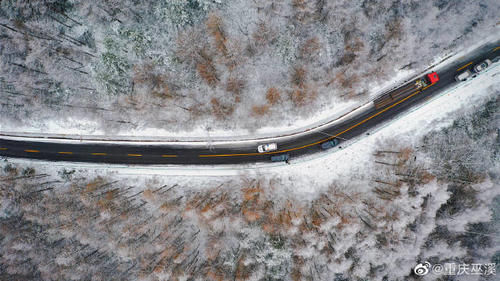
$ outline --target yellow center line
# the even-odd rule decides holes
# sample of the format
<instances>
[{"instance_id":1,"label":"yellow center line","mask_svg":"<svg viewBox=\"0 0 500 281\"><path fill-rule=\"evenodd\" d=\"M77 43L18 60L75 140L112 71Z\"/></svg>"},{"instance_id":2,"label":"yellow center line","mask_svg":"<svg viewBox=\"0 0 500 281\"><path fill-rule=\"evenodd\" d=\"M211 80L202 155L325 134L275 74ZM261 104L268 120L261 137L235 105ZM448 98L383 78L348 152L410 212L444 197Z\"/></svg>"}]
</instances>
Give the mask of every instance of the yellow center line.
<instances>
[{"instance_id":1,"label":"yellow center line","mask_svg":"<svg viewBox=\"0 0 500 281\"><path fill-rule=\"evenodd\" d=\"M60 154L64 154L69 155L73 154L73 152L57 152Z\"/></svg>"},{"instance_id":2,"label":"yellow center line","mask_svg":"<svg viewBox=\"0 0 500 281\"><path fill-rule=\"evenodd\" d=\"M0 148L0 150L8 150L8 148Z\"/></svg>"},{"instance_id":3,"label":"yellow center line","mask_svg":"<svg viewBox=\"0 0 500 281\"><path fill-rule=\"evenodd\" d=\"M352 126L339 133L335 135L319 141L299 147L279 151L263 153L250 153L234 154L199 155L197 156L201 157L218 157L239 156L250 156L268 154L276 154L281 153L298 150L316 145L321 143L335 138L353 129L379 115L385 112L407 100L435 84L431 84L415 92L403 99L382 110Z\"/></svg>"},{"instance_id":4,"label":"yellow center line","mask_svg":"<svg viewBox=\"0 0 500 281\"><path fill-rule=\"evenodd\" d=\"M142 157L142 154L127 154L128 156L133 157Z\"/></svg>"},{"instance_id":5,"label":"yellow center line","mask_svg":"<svg viewBox=\"0 0 500 281\"><path fill-rule=\"evenodd\" d=\"M161 157L168 158L174 158L179 156L176 155L161 155Z\"/></svg>"},{"instance_id":6,"label":"yellow center line","mask_svg":"<svg viewBox=\"0 0 500 281\"><path fill-rule=\"evenodd\" d=\"M37 153L41 151L37 150L23 150L26 152L33 153Z\"/></svg>"},{"instance_id":7,"label":"yellow center line","mask_svg":"<svg viewBox=\"0 0 500 281\"><path fill-rule=\"evenodd\" d=\"M494 52L500 49L500 45L498 48L497 46L494 50L493 48L493 52Z\"/></svg>"},{"instance_id":8,"label":"yellow center line","mask_svg":"<svg viewBox=\"0 0 500 281\"><path fill-rule=\"evenodd\" d=\"M469 62L469 63L457 69L456 71L459 71L465 68L473 63L474 62Z\"/></svg>"},{"instance_id":9,"label":"yellow center line","mask_svg":"<svg viewBox=\"0 0 500 281\"><path fill-rule=\"evenodd\" d=\"M106 153L91 153L91 155L101 156L108 155Z\"/></svg>"}]
</instances>

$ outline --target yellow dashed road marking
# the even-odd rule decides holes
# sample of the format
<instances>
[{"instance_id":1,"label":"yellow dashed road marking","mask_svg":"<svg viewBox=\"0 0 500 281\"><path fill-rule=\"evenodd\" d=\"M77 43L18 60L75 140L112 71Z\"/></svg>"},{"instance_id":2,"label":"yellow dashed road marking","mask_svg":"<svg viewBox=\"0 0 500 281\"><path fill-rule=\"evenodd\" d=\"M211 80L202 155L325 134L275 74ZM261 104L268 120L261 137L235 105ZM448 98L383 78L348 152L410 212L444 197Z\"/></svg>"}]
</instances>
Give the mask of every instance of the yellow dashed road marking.
<instances>
[{"instance_id":1,"label":"yellow dashed road marking","mask_svg":"<svg viewBox=\"0 0 500 281\"><path fill-rule=\"evenodd\" d=\"M494 50L493 48L493 52L494 52L500 49L500 45L498 48L497 46Z\"/></svg>"},{"instance_id":2,"label":"yellow dashed road marking","mask_svg":"<svg viewBox=\"0 0 500 281\"><path fill-rule=\"evenodd\" d=\"M456 71L459 71L465 68L473 63L474 62L469 62L469 63L457 69Z\"/></svg>"},{"instance_id":3,"label":"yellow dashed road marking","mask_svg":"<svg viewBox=\"0 0 500 281\"><path fill-rule=\"evenodd\" d=\"M415 92L403 99L382 110L352 126L337 134L328 138L309 144L299 147L279 151L263 153L255 153L233 154L229 154L207 155L197 155L200 157L217 157L240 156L249 156L269 154L275 154L293 151L313 146L332 139L337 137L349 131L379 115L385 112L407 100L435 84L431 84Z\"/></svg>"},{"instance_id":4,"label":"yellow dashed road marking","mask_svg":"<svg viewBox=\"0 0 500 281\"><path fill-rule=\"evenodd\" d=\"M287 152L301 149L313 146L332 139L337 137L353 129L379 115L400 104L433 85L432 84L425 87L420 90L415 92L403 99L382 110L367 118L354 125L335 135L325 139L309 144L299 147L279 151L263 153L253 153L231 154L225 154L203 155L199 155L199 157L216 157L239 156L247 156L267 154L274 154ZM169 155L165 154L160 157L169 158L174 158L179 156L177 155ZM132 157L142 157L142 154L127 154L127 156ZM23 151L31 153L37 153L41 151L29 149ZM104 156L108 153L91 153L91 155L100 156ZM470 62L457 70L458 71L472 64L474 62ZM74 152L57 152L60 154L70 155ZM7 150L7 148L0 148L0 150ZM494 51L500 48L500 47L496 47Z\"/></svg>"}]
</instances>

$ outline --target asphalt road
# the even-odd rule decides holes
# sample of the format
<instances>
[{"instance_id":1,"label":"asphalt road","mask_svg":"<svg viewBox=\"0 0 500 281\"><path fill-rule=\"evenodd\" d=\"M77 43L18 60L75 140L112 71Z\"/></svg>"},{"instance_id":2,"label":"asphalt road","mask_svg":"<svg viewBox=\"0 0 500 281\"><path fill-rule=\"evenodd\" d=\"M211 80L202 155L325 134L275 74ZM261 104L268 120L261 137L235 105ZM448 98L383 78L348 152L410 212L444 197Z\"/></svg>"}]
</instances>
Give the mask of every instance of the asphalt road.
<instances>
[{"instance_id":1,"label":"asphalt road","mask_svg":"<svg viewBox=\"0 0 500 281\"><path fill-rule=\"evenodd\" d=\"M269 153L257 153L256 146L234 145L226 147L219 146L210 148L193 148L177 145L146 145L100 144L74 144L27 141L14 141L0 138L0 156L58 161L130 164L229 164L263 162L269 162L272 155L284 153L289 153L292 161L296 157L321 151L320 143L335 137L339 138L341 142L338 146L331 149L342 149L342 142L367 133L376 126L388 121L411 108L422 103L427 99L456 84L455 76L487 58L492 59L500 54L500 41L494 44L486 45L463 57L455 63L449 65L437 71L440 78L438 82L421 91L417 91L405 98L378 109L373 108L363 114L339 124L333 125L319 132L314 132L284 141L278 142L278 151ZM402 87L415 81L411 81Z\"/></svg>"}]
</instances>

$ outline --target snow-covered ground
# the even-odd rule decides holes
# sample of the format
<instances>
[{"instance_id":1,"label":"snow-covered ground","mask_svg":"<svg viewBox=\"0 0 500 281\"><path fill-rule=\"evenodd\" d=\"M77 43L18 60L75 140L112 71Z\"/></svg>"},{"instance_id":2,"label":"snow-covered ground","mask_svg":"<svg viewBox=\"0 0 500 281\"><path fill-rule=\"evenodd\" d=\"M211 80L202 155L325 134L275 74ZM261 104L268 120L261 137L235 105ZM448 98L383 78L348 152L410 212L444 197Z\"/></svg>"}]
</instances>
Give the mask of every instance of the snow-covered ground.
<instances>
[{"instance_id":1,"label":"snow-covered ground","mask_svg":"<svg viewBox=\"0 0 500 281\"><path fill-rule=\"evenodd\" d=\"M373 106L371 101L363 105L354 105L346 111L344 110L339 113L337 107L330 110L320 112L312 118L302 120L296 124L283 127L276 125L261 128L249 135L237 135L245 131L207 131L203 129L199 130L200 135L193 137L187 137L177 132L171 132L163 130L154 130L148 135L149 129L142 131L132 131L127 135L104 135L96 131L92 134L82 134L81 126L72 127L76 123L65 122L63 127L56 127L40 133L39 128L18 126L9 128L9 124L0 124L0 134L6 139L60 142L95 143L105 143L109 142L131 144L140 144L145 141L152 145L163 145L167 144L200 146L217 145L230 145L230 142L238 142L238 144L255 144L263 142L279 141L309 133L313 131L321 131L323 127L342 122L362 113ZM421 73L411 76L412 72L400 71L394 79L381 84L373 83L370 88L374 97L408 81L412 80L426 72L437 71L450 64L460 59L466 54L474 51L486 44L497 41L496 35L492 35L457 53L446 54L442 57L437 57L432 64ZM197 130L189 132L189 136L196 135ZM48 125L54 124L49 120Z\"/></svg>"},{"instance_id":2,"label":"snow-covered ground","mask_svg":"<svg viewBox=\"0 0 500 281\"><path fill-rule=\"evenodd\" d=\"M55 142L59 138L64 138L63 142L73 139L79 142L90 140L96 141L105 140L113 140L118 142L125 139L124 143L132 144L136 141L147 141L151 144L164 144L170 142L174 144L189 144L206 146L209 142L213 145L218 142L224 143L228 141L268 141L272 138L295 136L317 130L325 126L329 126L361 113L372 105L371 101L379 95L406 82L414 79L427 72L436 71L460 59L464 55L473 51L486 44L494 42L498 39L495 33L456 53L450 52L437 57L421 72L402 70L397 71L395 76L386 81L376 81L369 83L370 94L367 99L337 103L332 106L328 106L307 118L300 118L290 124L278 123L268 123L254 131L250 132L244 129L234 130L207 129L209 124L201 124L195 129L188 132L180 131L173 131L155 128L143 128L139 130L133 129L110 135L101 130L95 130L98 124L89 120L69 118L65 120L47 119L43 129L28 125L14 126L10 123L0 124L0 134L23 137L50 138ZM88 128L92 128L89 132Z\"/></svg>"},{"instance_id":3,"label":"snow-covered ground","mask_svg":"<svg viewBox=\"0 0 500 281\"><path fill-rule=\"evenodd\" d=\"M0 136L5 139L12 140L17 140L64 143L110 143L131 144L166 145L200 146L204 147L209 146L216 146L247 145L251 144L257 147L257 143L279 141L283 141L313 132L321 131L326 127L334 125L356 117L362 114L373 107L373 103L368 103L334 120L324 123L320 123L306 129L288 132L279 132L266 137L262 136L250 135L246 136L220 137L208 135L204 138L186 138L147 136L114 136L92 135L53 134L26 133L16 132L0 132Z\"/></svg>"},{"instance_id":4,"label":"snow-covered ground","mask_svg":"<svg viewBox=\"0 0 500 281\"><path fill-rule=\"evenodd\" d=\"M129 166L78 164L7 159L0 174L9 187L1 190L0 223L7 225L15 220L44 226L45 231L29 227L19 228L3 227L0 233L7 238L0 248L10 255L0 261L7 267L10 274L38 270L55 279L79 279L89 271L110 272L102 269L109 262L120 265L109 274L121 274L125 269L132 280L138 274L142 280L167 280L175 276L200 276L201 280L229 280L237 276L252 275L247 280L260 280L266 276L279 280L308 279L329 280L333 277L376 280L413 280L410 271L421 261L428 260L433 263L456 262L489 263L493 254L499 250L498 244L490 244L496 237L493 201L500 194L497 175L500 162L489 159L489 150L477 155L488 167L480 171L486 176L470 186L447 182L445 178L437 178L438 163L432 163L432 155L420 148L423 136L450 125L453 120L483 109L485 102L497 99L500 88L496 82L500 73L496 65L473 80L463 83L365 136L361 137L328 152L293 160L290 165L267 164L223 167ZM457 135L452 135L456 149L469 150L468 144L456 143ZM196 266L207 263L212 270L208 273L198 271ZM172 257L172 263L158 265L158 257ZM154 261L154 271L147 265L134 263L138 260ZM418 182L411 185L411 178L403 175L413 170ZM98 253L93 259L95 263L76 257L92 255ZM439 280L439 275L428 274L423 280ZM73 250L72 244L85 245L83 250ZM481 137L491 140L492 135L482 133ZM48 253L55 257L47 260Z\"/></svg>"},{"instance_id":5,"label":"snow-covered ground","mask_svg":"<svg viewBox=\"0 0 500 281\"><path fill-rule=\"evenodd\" d=\"M283 135L304 130L335 119L370 101L377 94L423 72L430 66L463 50L461 46L470 46L498 36L500 30L494 16L499 6L495 0L481 2L459 1L376 2L360 1L305 3L288 0L277 3L262 1L211 1L193 0L191 5L184 1L150 1L140 4L136 1L122 1L118 9L115 2L77 1L66 7L69 17L61 18L41 2L17 5L13 2L3 2L0 7L2 39L0 85L4 102L1 109L0 131L86 135L111 137L187 139L241 139L269 137L279 131ZM49 43L37 36L25 37L22 33L36 31L54 37L69 36ZM266 93L270 89L277 89L281 97L278 102L268 101ZM206 81L206 68L216 71L217 86ZM303 76L298 84L292 81L296 70ZM23 18L25 24L19 27L15 24L18 17ZM211 59L200 63L199 52ZM214 22L222 33L211 32ZM308 102L302 104L301 94L305 95ZM227 44L223 49L217 42ZM145 13L149 17L137 17Z\"/></svg>"},{"instance_id":6,"label":"snow-covered ground","mask_svg":"<svg viewBox=\"0 0 500 281\"><path fill-rule=\"evenodd\" d=\"M225 165L212 167L202 166L147 166L105 165L95 164L55 162L50 165L58 168L65 167L82 167L99 170L116 170L126 175L176 175L199 176L202 180L206 176L233 176L245 172L260 174L289 174L292 180L312 180L315 184L302 186L306 187L310 186L314 187L323 186L330 180L332 176L348 179L347 175L354 174L363 170L363 163L369 162L371 150L383 139L396 136L406 143L413 144L419 141L421 137L430 131L449 125L453 118L449 115L454 112L467 110L472 105L478 104L495 95L495 90L500 88L498 81L500 77L500 63L496 63L486 71L474 79L463 82L445 91L392 121L377 128L376 131L362 137L342 143L341 148L337 148L310 156L291 160L291 165L281 164L254 164L229 166ZM36 164L39 161L31 160L23 160L11 159L10 161ZM304 192L315 191L305 189ZM315 175L313 180L309 175ZM342 163L334 165L330 163ZM45 165L44 161L39 162Z\"/></svg>"},{"instance_id":7,"label":"snow-covered ground","mask_svg":"<svg viewBox=\"0 0 500 281\"><path fill-rule=\"evenodd\" d=\"M421 280L410 273L418 262L488 263L499 259L500 199L499 181L500 161L496 155L500 68L498 63L474 79L460 84L362 137L343 142L341 147L285 163L217 166L139 166L72 163L0 158L0 276L10 280L136 280L145 281L182 280ZM273 27L281 32L273 39L245 53L251 61L238 70L253 89L260 87L259 97L253 92L243 93L245 107L235 111L234 118L248 117L248 108L261 101L268 86L286 89L294 64L285 65L276 55L292 60L295 53L313 31L326 47L318 64L311 76L333 76L346 70L353 76L388 77L390 73L370 73L381 66L415 63L418 70L429 63L429 52L453 49L499 30L495 15L500 7L498 1L293 1L201 0L185 1L69 1L79 7L67 14L57 0L49 10L43 1L0 1L0 22L23 33L0 27L2 61L0 85L8 97L2 114L12 117L27 115L26 128L53 129L62 133L89 134L130 133L128 125L116 125L116 121L153 120L156 114L188 115L171 102L149 112L150 89L139 89L130 101L126 95L103 98L105 85L118 96L130 77L116 72L128 64L140 64L134 73L146 65L125 48L126 43L152 57L165 64L145 77L133 77L138 81L155 76L155 83L178 82L187 104L195 97L206 103L212 96L230 102L226 88L228 71L219 72L222 83L213 89L201 80L196 66L180 64L165 72L166 66L171 66L176 34L169 32L193 18L189 13L203 14L212 7L225 4L223 19L227 34L195 37L216 60L216 67L225 69L228 56L220 55L220 45L209 43L227 35L229 51L239 50L236 43L268 39L254 37L256 30L273 38ZM317 108L327 109L315 120L287 114L284 123L305 126L359 106L361 103L334 103L338 99L323 95ZM61 110L60 101L78 104L114 106L122 110L118 115L92 112L107 124L93 123L86 109ZM196 120L195 136L206 139L225 133L216 129L206 132L214 118L204 124ZM373 68L340 66L332 73L327 71L341 59L349 60L353 54ZM90 75L68 75L72 60L92 61L91 66L78 68ZM168 125L140 123L136 134L161 135L155 128ZM65 92L88 84L100 88L88 95L81 91ZM474 276L458 276L457 280L497 280ZM49 44L32 36L59 36ZM417 73L396 71L403 80ZM423 280L443 280L442 276L428 274ZM394 85L370 85L382 92ZM36 74L21 65L48 71ZM217 14L206 25L217 26ZM172 130L179 132L180 122L171 124ZM247 135L231 127L230 134ZM268 26L259 26L255 19L263 19ZM282 108L293 111L290 100ZM272 114L260 120L270 119L284 116ZM180 47L191 47L192 38ZM94 59L81 51L95 52ZM21 100L30 106L23 112ZM26 20L12 23L9 17ZM177 136L165 129L165 136Z\"/></svg>"}]
</instances>

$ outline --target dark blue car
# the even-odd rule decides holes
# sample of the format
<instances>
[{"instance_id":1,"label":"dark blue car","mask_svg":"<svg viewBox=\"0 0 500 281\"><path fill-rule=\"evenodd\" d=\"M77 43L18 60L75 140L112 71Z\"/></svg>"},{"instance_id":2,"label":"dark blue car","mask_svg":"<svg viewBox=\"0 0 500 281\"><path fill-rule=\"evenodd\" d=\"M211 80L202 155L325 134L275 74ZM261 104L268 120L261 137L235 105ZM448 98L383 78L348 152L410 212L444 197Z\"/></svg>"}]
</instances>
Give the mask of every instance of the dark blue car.
<instances>
[{"instance_id":1,"label":"dark blue car","mask_svg":"<svg viewBox=\"0 0 500 281\"><path fill-rule=\"evenodd\" d=\"M285 154L281 154L272 156L271 159L272 162L277 162L288 161L290 157L291 156L287 153Z\"/></svg>"},{"instance_id":2,"label":"dark blue car","mask_svg":"<svg viewBox=\"0 0 500 281\"><path fill-rule=\"evenodd\" d=\"M327 141L321 144L321 148L327 150L325 149L329 149L334 147L339 144L339 140L335 138L334 139Z\"/></svg>"}]
</instances>

